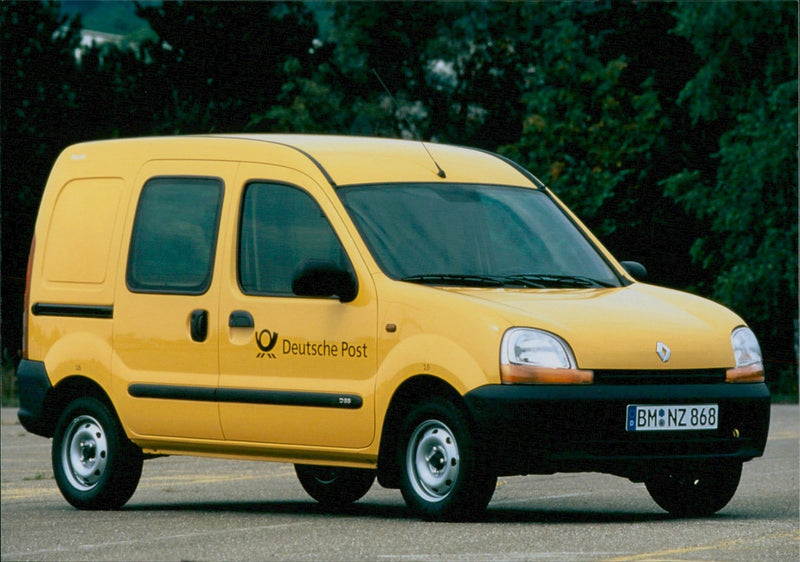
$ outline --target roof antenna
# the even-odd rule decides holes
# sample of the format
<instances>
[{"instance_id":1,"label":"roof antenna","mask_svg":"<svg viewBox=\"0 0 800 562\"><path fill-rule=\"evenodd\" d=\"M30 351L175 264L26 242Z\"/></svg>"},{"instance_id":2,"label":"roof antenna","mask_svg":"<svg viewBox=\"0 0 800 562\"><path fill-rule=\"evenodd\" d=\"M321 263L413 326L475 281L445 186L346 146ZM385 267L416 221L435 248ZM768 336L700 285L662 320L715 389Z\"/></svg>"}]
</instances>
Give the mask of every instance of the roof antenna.
<instances>
[{"instance_id":1,"label":"roof antenna","mask_svg":"<svg viewBox=\"0 0 800 562\"><path fill-rule=\"evenodd\" d=\"M444 171L438 164L423 141L416 132L415 128L411 124L405 114L401 109L398 103L377 72L374 68L372 70L379 82L391 99L397 109L401 114L403 119L411 132L415 135L436 167L438 177L445 179L446 175Z\"/></svg>"}]
</instances>

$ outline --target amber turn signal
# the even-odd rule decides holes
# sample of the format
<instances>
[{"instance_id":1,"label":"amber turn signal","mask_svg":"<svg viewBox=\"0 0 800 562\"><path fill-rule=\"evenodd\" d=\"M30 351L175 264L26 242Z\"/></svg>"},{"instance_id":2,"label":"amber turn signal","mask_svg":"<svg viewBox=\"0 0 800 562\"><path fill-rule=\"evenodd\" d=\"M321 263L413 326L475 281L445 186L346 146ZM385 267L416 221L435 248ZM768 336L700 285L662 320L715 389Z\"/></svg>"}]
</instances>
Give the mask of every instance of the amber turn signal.
<instances>
[{"instance_id":1,"label":"amber turn signal","mask_svg":"<svg viewBox=\"0 0 800 562\"><path fill-rule=\"evenodd\" d=\"M593 371L568 368L553 368L534 366L525 366L513 364L505 364L501 366L501 379L503 383L508 384L593 384Z\"/></svg>"},{"instance_id":2,"label":"amber turn signal","mask_svg":"<svg viewBox=\"0 0 800 562\"><path fill-rule=\"evenodd\" d=\"M764 382L765 378L763 370L763 365L761 362L742 367L732 368L726 371L726 382L731 383L753 383Z\"/></svg>"}]
</instances>

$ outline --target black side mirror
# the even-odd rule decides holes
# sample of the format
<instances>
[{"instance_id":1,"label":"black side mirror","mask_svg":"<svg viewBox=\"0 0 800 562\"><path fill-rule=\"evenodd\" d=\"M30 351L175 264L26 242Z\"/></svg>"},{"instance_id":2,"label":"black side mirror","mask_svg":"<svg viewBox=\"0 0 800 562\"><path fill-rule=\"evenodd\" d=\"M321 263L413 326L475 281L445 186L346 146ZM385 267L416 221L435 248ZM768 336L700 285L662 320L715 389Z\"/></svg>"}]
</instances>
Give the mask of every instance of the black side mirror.
<instances>
[{"instance_id":1,"label":"black side mirror","mask_svg":"<svg viewBox=\"0 0 800 562\"><path fill-rule=\"evenodd\" d=\"M636 279L639 280L643 279L647 277L647 271L645 267L640 263L633 261L622 261L620 263L625 270L629 274Z\"/></svg>"},{"instance_id":2,"label":"black side mirror","mask_svg":"<svg viewBox=\"0 0 800 562\"><path fill-rule=\"evenodd\" d=\"M345 303L353 301L356 297L358 291L356 279L352 273L333 264L324 263L311 263L302 268L294 278L292 284L292 290L295 295L311 297L338 297L341 302Z\"/></svg>"}]
</instances>

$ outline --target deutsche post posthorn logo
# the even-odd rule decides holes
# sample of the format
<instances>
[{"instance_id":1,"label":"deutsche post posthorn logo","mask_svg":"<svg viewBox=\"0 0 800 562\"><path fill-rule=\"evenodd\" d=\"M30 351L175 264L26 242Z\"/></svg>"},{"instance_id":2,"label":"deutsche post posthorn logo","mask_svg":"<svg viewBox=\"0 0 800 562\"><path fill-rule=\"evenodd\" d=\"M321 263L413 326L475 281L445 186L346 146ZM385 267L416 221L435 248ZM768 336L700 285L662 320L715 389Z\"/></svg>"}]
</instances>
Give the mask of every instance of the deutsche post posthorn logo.
<instances>
[{"instance_id":1,"label":"deutsche post posthorn logo","mask_svg":"<svg viewBox=\"0 0 800 562\"><path fill-rule=\"evenodd\" d=\"M659 341L656 347L656 352L659 357L663 363L667 363L669 360L671 355L671 351L669 347L664 343Z\"/></svg>"},{"instance_id":2,"label":"deutsche post posthorn logo","mask_svg":"<svg viewBox=\"0 0 800 562\"><path fill-rule=\"evenodd\" d=\"M269 330L265 329L256 333L256 342L261 352L258 356L260 358L266 355L271 358L275 358L274 354L270 353L277 343L278 333L271 333Z\"/></svg>"}]
</instances>

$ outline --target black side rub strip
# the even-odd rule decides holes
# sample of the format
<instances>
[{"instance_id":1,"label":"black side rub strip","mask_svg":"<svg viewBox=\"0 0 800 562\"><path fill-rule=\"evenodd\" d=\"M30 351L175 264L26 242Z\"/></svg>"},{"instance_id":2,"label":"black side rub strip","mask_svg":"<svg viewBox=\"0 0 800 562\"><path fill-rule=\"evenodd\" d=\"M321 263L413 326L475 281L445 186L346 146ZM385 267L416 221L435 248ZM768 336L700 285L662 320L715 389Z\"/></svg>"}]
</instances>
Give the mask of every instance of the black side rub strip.
<instances>
[{"instance_id":1,"label":"black side rub strip","mask_svg":"<svg viewBox=\"0 0 800 562\"><path fill-rule=\"evenodd\" d=\"M215 394L217 389L211 388L168 385L144 384L131 384L128 388L128 392L130 396L138 398L151 398L196 401L206 401L211 402L216 401Z\"/></svg>"},{"instance_id":2,"label":"black side rub strip","mask_svg":"<svg viewBox=\"0 0 800 562\"><path fill-rule=\"evenodd\" d=\"M360 409L364 402L361 396L350 394L343 394L308 392L267 390L222 388L218 389L212 388L169 385L143 384L131 384L128 388L129 395L139 398L169 399L213 402L316 407L350 409Z\"/></svg>"},{"instance_id":3,"label":"black side rub strip","mask_svg":"<svg viewBox=\"0 0 800 562\"><path fill-rule=\"evenodd\" d=\"M88 305L66 304L36 303L31 308L33 315L38 316L73 317L86 318L113 319L113 305Z\"/></svg>"}]
</instances>

